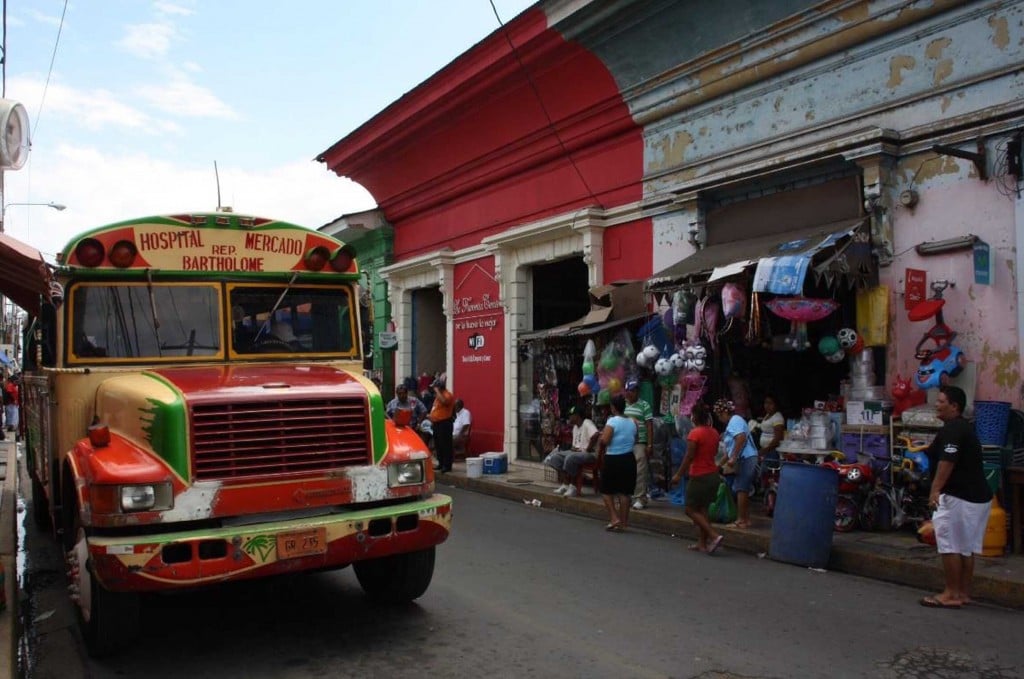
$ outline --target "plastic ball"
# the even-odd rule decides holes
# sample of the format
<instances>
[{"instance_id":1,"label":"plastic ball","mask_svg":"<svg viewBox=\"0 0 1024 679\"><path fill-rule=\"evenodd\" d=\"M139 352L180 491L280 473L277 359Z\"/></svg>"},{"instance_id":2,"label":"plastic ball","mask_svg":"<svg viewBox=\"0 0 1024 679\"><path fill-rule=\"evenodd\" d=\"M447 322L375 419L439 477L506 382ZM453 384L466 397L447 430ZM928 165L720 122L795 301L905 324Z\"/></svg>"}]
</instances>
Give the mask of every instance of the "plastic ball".
<instances>
[{"instance_id":1,"label":"plastic ball","mask_svg":"<svg viewBox=\"0 0 1024 679\"><path fill-rule=\"evenodd\" d=\"M581 397L585 397L591 395L591 390L589 385L585 381L581 381L578 386L578 392Z\"/></svg>"},{"instance_id":2,"label":"plastic ball","mask_svg":"<svg viewBox=\"0 0 1024 679\"><path fill-rule=\"evenodd\" d=\"M848 349L852 347L856 344L858 337L857 332L851 328L841 328L836 335L840 346L844 349Z\"/></svg>"},{"instance_id":3,"label":"plastic ball","mask_svg":"<svg viewBox=\"0 0 1024 679\"><path fill-rule=\"evenodd\" d=\"M603 389L598 392L597 399L597 405L609 405L610 403L611 395L608 389Z\"/></svg>"},{"instance_id":4,"label":"plastic ball","mask_svg":"<svg viewBox=\"0 0 1024 679\"><path fill-rule=\"evenodd\" d=\"M828 335L821 338L818 343L818 351L824 356L830 356L840 349L838 338Z\"/></svg>"},{"instance_id":5,"label":"plastic ball","mask_svg":"<svg viewBox=\"0 0 1024 679\"><path fill-rule=\"evenodd\" d=\"M858 334L855 344L850 348L846 352L852 355L860 353L865 347L863 338Z\"/></svg>"},{"instance_id":6,"label":"plastic ball","mask_svg":"<svg viewBox=\"0 0 1024 679\"><path fill-rule=\"evenodd\" d=\"M659 358L655 365L655 370L658 375L663 376L671 374L673 370L673 366L671 361L665 358Z\"/></svg>"},{"instance_id":7,"label":"plastic ball","mask_svg":"<svg viewBox=\"0 0 1024 679\"><path fill-rule=\"evenodd\" d=\"M703 371L706 366L706 359L702 357L698 357L693 360L693 369L698 372Z\"/></svg>"},{"instance_id":8,"label":"plastic ball","mask_svg":"<svg viewBox=\"0 0 1024 679\"><path fill-rule=\"evenodd\" d=\"M647 367L648 360L646 356L642 350L641 352L637 354L636 359L636 364L641 367Z\"/></svg>"},{"instance_id":9,"label":"plastic ball","mask_svg":"<svg viewBox=\"0 0 1024 679\"><path fill-rule=\"evenodd\" d=\"M607 387L609 392L616 394L620 392L622 388L622 382L619 378L615 377L611 377L608 381Z\"/></svg>"},{"instance_id":10,"label":"plastic ball","mask_svg":"<svg viewBox=\"0 0 1024 679\"><path fill-rule=\"evenodd\" d=\"M679 370L683 368L685 364L685 357L678 353L673 353L669 358L672 364L674 369Z\"/></svg>"},{"instance_id":11,"label":"plastic ball","mask_svg":"<svg viewBox=\"0 0 1024 679\"><path fill-rule=\"evenodd\" d=\"M658 358L661 352L656 346L652 345L648 345L643 348L642 352L646 358L650 360L654 360Z\"/></svg>"},{"instance_id":12,"label":"plastic ball","mask_svg":"<svg viewBox=\"0 0 1024 679\"><path fill-rule=\"evenodd\" d=\"M598 378L594 375L587 375L582 379L588 386L592 392L599 391L599 382Z\"/></svg>"},{"instance_id":13,"label":"plastic ball","mask_svg":"<svg viewBox=\"0 0 1024 679\"><path fill-rule=\"evenodd\" d=\"M588 359L583 362L582 369L584 375L593 375L595 371L595 365L593 360Z\"/></svg>"},{"instance_id":14,"label":"plastic ball","mask_svg":"<svg viewBox=\"0 0 1024 679\"><path fill-rule=\"evenodd\" d=\"M841 348L839 350L829 355L825 356L826 360L831 363L838 363L842 361L845 357L845 353Z\"/></svg>"},{"instance_id":15,"label":"plastic ball","mask_svg":"<svg viewBox=\"0 0 1024 679\"><path fill-rule=\"evenodd\" d=\"M601 368L606 370L611 371L618 367L620 360L613 354L610 353L601 359L600 364Z\"/></svg>"},{"instance_id":16,"label":"plastic ball","mask_svg":"<svg viewBox=\"0 0 1024 679\"><path fill-rule=\"evenodd\" d=\"M698 345L693 348L694 354L694 359L707 359L707 352L704 346Z\"/></svg>"}]
</instances>

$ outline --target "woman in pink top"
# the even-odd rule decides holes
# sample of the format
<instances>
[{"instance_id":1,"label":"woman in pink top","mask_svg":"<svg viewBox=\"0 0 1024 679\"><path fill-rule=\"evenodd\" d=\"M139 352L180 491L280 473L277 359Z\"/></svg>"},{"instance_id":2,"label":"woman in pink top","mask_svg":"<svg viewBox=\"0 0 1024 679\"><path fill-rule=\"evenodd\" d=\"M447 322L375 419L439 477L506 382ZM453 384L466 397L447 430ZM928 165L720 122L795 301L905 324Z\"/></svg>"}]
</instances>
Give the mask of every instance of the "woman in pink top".
<instances>
[{"instance_id":1,"label":"woman in pink top","mask_svg":"<svg viewBox=\"0 0 1024 679\"><path fill-rule=\"evenodd\" d=\"M720 435L712 425L712 415L706 404L699 402L693 406L691 418L695 426L687 436L687 451L680 467L672 479L672 485L676 484L685 476L689 476L685 494L685 512L699 529L699 540L690 549L710 554L716 552L725 537L715 531L709 519L708 508L715 498L721 480L715 459L718 449Z\"/></svg>"}]
</instances>

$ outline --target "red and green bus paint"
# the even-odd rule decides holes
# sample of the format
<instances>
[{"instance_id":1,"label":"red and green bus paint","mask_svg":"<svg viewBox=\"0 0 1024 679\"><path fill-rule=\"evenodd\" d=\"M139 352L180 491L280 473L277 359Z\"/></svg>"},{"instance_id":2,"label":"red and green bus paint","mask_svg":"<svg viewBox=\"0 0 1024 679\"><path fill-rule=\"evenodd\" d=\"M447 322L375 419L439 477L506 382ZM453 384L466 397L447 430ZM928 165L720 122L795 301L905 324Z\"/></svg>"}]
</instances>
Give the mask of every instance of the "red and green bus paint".
<instances>
[{"instance_id":1,"label":"red and green bus paint","mask_svg":"<svg viewBox=\"0 0 1024 679\"><path fill-rule=\"evenodd\" d=\"M357 288L361 276L354 248L326 235L284 222L218 212L142 218L93 229L73 239L59 256L57 267L30 289L43 291L25 329L23 401L35 518L53 529L68 555L71 588L89 650L96 655L118 650L140 632L140 594L352 565L365 593L380 600L403 601L419 597L431 583L435 547L446 540L451 526L451 499L435 492L429 452L415 431L386 419L377 387L363 377Z\"/></svg>"}]
</instances>

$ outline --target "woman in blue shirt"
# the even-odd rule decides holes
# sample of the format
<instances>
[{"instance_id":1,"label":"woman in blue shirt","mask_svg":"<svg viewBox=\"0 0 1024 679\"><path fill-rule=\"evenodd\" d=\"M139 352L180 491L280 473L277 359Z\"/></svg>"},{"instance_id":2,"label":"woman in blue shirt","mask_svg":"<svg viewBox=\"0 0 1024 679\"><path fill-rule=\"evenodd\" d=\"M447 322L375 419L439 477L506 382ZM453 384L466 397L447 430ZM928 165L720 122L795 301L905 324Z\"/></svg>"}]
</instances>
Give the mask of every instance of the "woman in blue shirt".
<instances>
[{"instance_id":1,"label":"woman in blue shirt","mask_svg":"<svg viewBox=\"0 0 1024 679\"><path fill-rule=\"evenodd\" d=\"M612 398L610 404L611 414L598 440L598 464L601 470L601 495L610 518L605 530L614 531L623 531L627 528L632 495L636 482L637 467L633 451L634 444L637 438L637 426L633 419L624 416L626 405L624 397L619 395Z\"/></svg>"},{"instance_id":2,"label":"woman in blue shirt","mask_svg":"<svg viewBox=\"0 0 1024 679\"><path fill-rule=\"evenodd\" d=\"M746 422L743 417L735 414L734 403L725 399L720 399L715 404L713 409L716 417L726 428L722 436L722 441L726 455L723 465L736 467L733 489L737 497L737 521L731 526L739 528L750 528L750 513L749 496L753 489L753 483L756 471L758 455L757 449L753 442Z\"/></svg>"}]
</instances>

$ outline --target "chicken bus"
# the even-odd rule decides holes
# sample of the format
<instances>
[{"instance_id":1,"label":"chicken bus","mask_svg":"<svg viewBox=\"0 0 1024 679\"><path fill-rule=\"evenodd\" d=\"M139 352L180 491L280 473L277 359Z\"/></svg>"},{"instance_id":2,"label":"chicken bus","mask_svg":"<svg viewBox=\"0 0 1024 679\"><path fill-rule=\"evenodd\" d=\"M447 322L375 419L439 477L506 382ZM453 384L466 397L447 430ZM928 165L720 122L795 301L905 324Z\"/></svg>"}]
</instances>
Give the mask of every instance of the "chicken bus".
<instances>
[{"instance_id":1,"label":"chicken bus","mask_svg":"<svg viewBox=\"0 0 1024 679\"><path fill-rule=\"evenodd\" d=\"M95 656L117 651L142 630L140 595L284 574L351 566L366 595L385 602L409 601L423 595L432 580L436 546L448 538L451 522L451 497L436 493L429 451L408 424L387 419L379 389L363 376L358 291L360 272L353 247L329 236L288 223L224 212L149 217L103 226L74 237L51 266L30 248L3 236L4 291L28 312L23 341L24 444L30 474L34 520L51 529L66 553L71 592L88 649Z\"/></svg>"}]
</instances>

